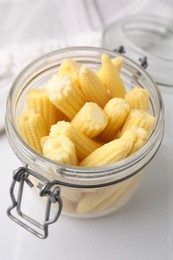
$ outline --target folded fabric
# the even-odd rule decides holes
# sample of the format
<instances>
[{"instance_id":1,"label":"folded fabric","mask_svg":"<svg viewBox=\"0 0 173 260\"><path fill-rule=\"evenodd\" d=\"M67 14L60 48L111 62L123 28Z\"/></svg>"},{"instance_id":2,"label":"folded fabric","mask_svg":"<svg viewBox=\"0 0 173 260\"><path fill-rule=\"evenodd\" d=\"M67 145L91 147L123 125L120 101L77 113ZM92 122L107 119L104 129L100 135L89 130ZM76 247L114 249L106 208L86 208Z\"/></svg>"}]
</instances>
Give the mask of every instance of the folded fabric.
<instances>
[{"instance_id":1,"label":"folded fabric","mask_svg":"<svg viewBox=\"0 0 173 260\"><path fill-rule=\"evenodd\" d=\"M37 42L24 43L20 45L12 45L0 50L0 80L0 133L4 128L4 122L6 106L6 101L8 93L13 81L20 71L32 61L37 58L49 52L57 50L63 48L74 46L100 46L101 33L96 32L90 32L92 33L83 34L83 36L76 37L69 42L63 41L50 40L43 42L35 41Z\"/></svg>"}]
</instances>

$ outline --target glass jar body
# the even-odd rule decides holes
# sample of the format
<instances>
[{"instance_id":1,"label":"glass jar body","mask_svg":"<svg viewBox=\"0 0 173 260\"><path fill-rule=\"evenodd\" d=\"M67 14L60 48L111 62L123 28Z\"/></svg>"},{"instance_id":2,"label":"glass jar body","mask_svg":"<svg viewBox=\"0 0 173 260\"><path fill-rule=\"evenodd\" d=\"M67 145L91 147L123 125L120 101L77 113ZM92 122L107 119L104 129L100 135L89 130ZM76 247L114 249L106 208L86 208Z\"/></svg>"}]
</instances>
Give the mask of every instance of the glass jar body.
<instances>
[{"instance_id":1,"label":"glass jar body","mask_svg":"<svg viewBox=\"0 0 173 260\"><path fill-rule=\"evenodd\" d=\"M123 206L130 198L134 192L141 180L143 175L143 170L136 175L130 178L119 183L113 184L109 186L97 188L90 188L82 189L61 186L61 197L63 201L63 212L67 215L77 217L82 217L89 218L98 217L109 214L109 213L113 212Z\"/></svg>"},{"instance_id":2,"label":"glass jar body","mask_svg":"<svg viewBox=\"0 0 173 260\"><path fill-rule=\"evenodd\" d=\"M36 172L42 175L51 181L57 180L61 189L61 195L63 202L63 213L71 216L82 217L96 217L110 213L126 203L133 193L140 181L143 174L143 169L154 156L159 148L163 137L164 125L163 105L159 90L148 74L136 63L124 56L124 64L121 72L121 76L128 90L137 85L140 87L148 89L150 96L150 113L156 117L156 122L155 127L148 141L140 150L123 160L114 164L96 167L79 167L57 164L34 151L31 147L26 144L19 132L16 121L18 116L25 108L25 96L29 89L36 88L43 88L47 82L57 71L63 59L70 58L83 64L96 71L100 68L101 64L100 58L102 53L106 53L112 58L118 56L118 53L99 48L92 48L83 47L79 48L70 48L50 53L40 58L29 65L23 70L15 81L10 91L7 103L6 122L6 130L9 141L14 151L23 163Z\"/></svg>"}]
</instances>

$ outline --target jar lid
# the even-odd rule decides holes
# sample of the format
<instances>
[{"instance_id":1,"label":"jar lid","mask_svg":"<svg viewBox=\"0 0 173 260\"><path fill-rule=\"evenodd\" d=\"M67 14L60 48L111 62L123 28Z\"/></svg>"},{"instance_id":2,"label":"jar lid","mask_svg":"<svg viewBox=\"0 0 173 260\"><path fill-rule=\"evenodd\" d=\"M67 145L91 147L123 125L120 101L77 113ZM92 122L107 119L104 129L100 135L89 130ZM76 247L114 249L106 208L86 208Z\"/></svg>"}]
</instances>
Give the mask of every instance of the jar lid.
<instances>
[{"instance_id":1,"label":"jar lid","mask_svg":"<svg viewBox=\"0 0 173 260\"><path fill-rule=\"evenodd\" d=\"M140 14L128 16L106 27L103 33L102 44L103 48L114 49L122 44L125 48L127 56L136 61L137 61L142 57L147 57L149 66L147 70L153 78L157 83L158 85L171 86L173 87L173 20L163 17L157 15Z\"/></svg>"}]
</instances>

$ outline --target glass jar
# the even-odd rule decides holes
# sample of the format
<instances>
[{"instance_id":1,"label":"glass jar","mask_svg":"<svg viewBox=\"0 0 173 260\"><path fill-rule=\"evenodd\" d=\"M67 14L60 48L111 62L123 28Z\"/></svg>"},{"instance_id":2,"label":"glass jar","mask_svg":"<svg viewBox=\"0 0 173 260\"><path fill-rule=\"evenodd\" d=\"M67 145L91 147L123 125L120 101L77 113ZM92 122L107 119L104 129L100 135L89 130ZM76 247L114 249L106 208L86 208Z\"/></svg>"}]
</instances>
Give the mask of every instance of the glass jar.
<instances>
[{"instance_id":1,"label":"glass jar","mask_svg":"<svg viewBox=\"0 0 173 260\"><path fill-rule=\"evenodd\" d=\"M39 173L39 180L55 181L61 191L60 194L63 204L62 212L67 215L76 217L85 218L97 217L105 215L114 211L126 203L129 199L138 185L142 177L146 165L152 160L160 146L163 137L164 129L164 119L163 102L158 88L153 80L147 72L139 65L124 55L124 63L121 72L121 76L128 91L135 85L148 90L150 95L150 100L149 109L151 114L155 116L156 120L155 126L146 144L138 151L123 160L113 164L95 167L84 167L63 165L53 162L35 151L27 144L21 136L16 123L17 118L21 112L25 109L25 96L29 89L36 88L42 88L47 82L58 70L61 63L64 58L71 58L97 71L101 66L101 62L100 58L102 53L106 53L112 58L121 55L119 53L100 48L90 47L75 47L55 51L41 57L30 64L21 72L14 82L8 95L6 114L6 131L9 142L16 155L18 156L24 166L21 170L28 172L24 179L28 182L28 176L30 172L34 179ZM35 183L36 180L31 182ZM13 189L15 184L13 183Z\"/></svg>"},{"instance_id":2,"label":"glass jar","mask_svg":"<svg viewBox=\"0 0 173 260\"><path fill-rule=\"evenodd\" d=\"M106 27L103 33L102 42L102 47L114 50L115 46L124 45L128 56L129 57L134 60L137 61L139 57L147 57L149 65L147 70L159 86L173 87L173 79L172 75L173 67L173 33L172 29L173 25L173 20L169 18L158 15L144 14L137 14L133 15L127 16L119 20Z\"/></svg>"}]
</instances>

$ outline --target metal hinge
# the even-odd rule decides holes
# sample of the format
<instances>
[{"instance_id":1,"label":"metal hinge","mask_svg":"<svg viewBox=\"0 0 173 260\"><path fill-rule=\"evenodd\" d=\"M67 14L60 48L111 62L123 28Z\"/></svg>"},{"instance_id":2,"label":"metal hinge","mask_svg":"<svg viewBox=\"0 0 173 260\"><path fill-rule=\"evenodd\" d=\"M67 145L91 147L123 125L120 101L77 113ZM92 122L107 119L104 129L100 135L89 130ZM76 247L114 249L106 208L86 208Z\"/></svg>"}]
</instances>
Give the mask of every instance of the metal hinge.
<instances>
[{"instance_id":1,"label":"metal hinge","mask_svg":"<svg viewBox=\"0 0 173 260\"><path fill-rule=\"evenodd\" d=\"M145 70L148 66L148 61L146 56L142 56L144 57L141 57L137 60L140 62L141 68L142 66ZM119 53L122 54L126 53L125 48L123 45L118 46L120 47L114 49L114 51Z\"/></svg>"},{"instance_id":2,"label":"metal hinge","mask_svg":"<svg viewBox=\"0 0 173 260\"><path fill-rule=\"evenodd\" d=\"M8 208L7 213L10 218L18 224L36 236L43 239L48 236L48 225L49 225L57 221L61 213L63 204L60 195L60 188L56 180L51 182L47 179L41 175L26 167L20 167L13 172L13 180L10 189L10 194L12 202L12 205ZM44 223L42 224L38 222L32 218L24 214L21 209L21 203L23 194L24 184L27 183L31 189L34 185L29 178L30 174L40 181L36 187L40 190L39 196L43 197L43 196L47 197L46 210L45 209ZM58 203L53 219L50 219L50 212L52 203ZM14 193L16 182L18 182L19 186L17 194L17 200ZM17 217L12 214L12 209L16 209ZM43 232L38 232L37 230L41 230ZM37 229L33 228L34 225ZM29 222L32 226L28 224Z\"/></svg>"}]
</instances>

